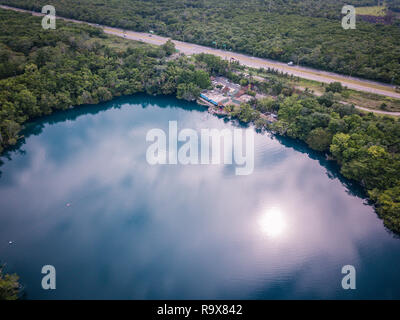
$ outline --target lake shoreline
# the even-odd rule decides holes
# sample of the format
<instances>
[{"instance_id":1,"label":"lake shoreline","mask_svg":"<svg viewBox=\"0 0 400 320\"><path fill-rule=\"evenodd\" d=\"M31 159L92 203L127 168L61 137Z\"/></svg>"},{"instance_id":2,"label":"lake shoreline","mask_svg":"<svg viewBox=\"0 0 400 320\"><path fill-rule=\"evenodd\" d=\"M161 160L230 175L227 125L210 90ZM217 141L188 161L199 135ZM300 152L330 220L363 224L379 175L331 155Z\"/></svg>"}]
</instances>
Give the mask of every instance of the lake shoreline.
<instances>
[{"instance_id":1,"label":"lake shoreline","mask_svg":"<svg viewBox=\"0 0 400 320\"><path fill-rule=\"evenodd\" d=\"M400 259L399 242L388 233L357 187L342 177L336 165L298 140L277 135L267 131L255 135L255 165L253 175L236 176L233 165L200 166L192 165L149 165L145 157L150 142L144 143L148 130L154 128L167 129L171 120L177 121L180 128L195 128L199 134L202 128L224 129L247 128L254 131L254 126L210 115L203 107L171 97L139 94L96 105L88 105L56 113L29 123L25 129L25 144L4 163L0 180L0 233L0 255L8 264L10 272L16 272L25 286L27 299L96 299L100 298L137 299L241 298L246 299L292 298L313 299L319 289L321 298L371 298L388 295L399 296L395 285L390 293L385 283L398 284L396 261ZM340 288L340 265L351 264L357 268L360 287L351 297ZM57 290L52 292L40 289L41 267L46 264L54 265L57 270ZM377 272L386 266L385 274ZM274 219L271 225L269 215Z\"/></svg>"},{"instance_id":2,"label":"lake shoreline","mask_svg":"<svg viewBox=\"0 0 400 320\"><path fill-rule=\"evenodd\" d=\"M217 118L229 120L231 122L236 122L240 126L252 126L255 131L260 134L269 133L276 139L282 143L283 139L288 139L296 144L301 144L302 147L294 149L299 152L306 152L311 159L317 159L323 167L329 163L334 163L340 172L340 166L336 159L328 157L328 153L315 150L309 147L305 141L297 138L293 138L289 136L280 134L279 132L267 127L260 130L255 127L254 123L250 122L250 123L243 122L229 113L221 114L209 112L208 107L195 101L190 101L179 99L173 95L151 95L145 92L141 92L131 95L114 97L112 100L95 104L86 104L72 107L66 110L57 110L49 115L44 115L28 121L24 126L20 133L26 132L30 126L38 122L42 122L47 117L51 117L57 115L61 115L70 112L74 112L82 108L83 116L91 112L93 107L99 107L105 104L126 100L133 98L164 98L176 100L187 105L196 105L198 109ZM375 208L375 214L379 217L375 204L368 196L366 189L358 181L349 179L340 174L340 176L337 176L344 184L360 190L360 197L368 202L372 206ZM0 169L1 167L1 157L10 158L10 153L18 151L25 143L25 138L27 138L31 135L23 136L16 145L11 146L0 154ZM400 235L385 227L387 231L396 236ZM96 113L108 110L110 107L98 110ZM322 165L320 157L325 160ZM46 123L51 124L51 122Z\"/></svg>"}]
</instances>

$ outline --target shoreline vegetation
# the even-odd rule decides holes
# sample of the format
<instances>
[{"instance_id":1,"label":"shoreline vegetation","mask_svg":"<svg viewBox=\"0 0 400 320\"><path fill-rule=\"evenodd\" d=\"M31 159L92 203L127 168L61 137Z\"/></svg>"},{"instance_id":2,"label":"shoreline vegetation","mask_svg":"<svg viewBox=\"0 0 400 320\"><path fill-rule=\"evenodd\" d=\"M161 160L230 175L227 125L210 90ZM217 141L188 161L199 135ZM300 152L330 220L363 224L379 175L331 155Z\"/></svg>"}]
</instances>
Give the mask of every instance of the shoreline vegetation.
<instances>
[{"instance_id":1,"label":"shoreline vegetation","mask_svg":"<svg viewBox=\"0 0 400 320\"><path fill-rule=\"evenodd\" d=\"M338 82L328 85L322 95L317 97L310 92L298 90L291 83L297 79L271 70L259 70L265 75L264 82L236 62L231 63L213 55L200 54L187 57L176 52L174 44L170 41L159 47L122 39L106 35L99 29L87 25L58 22L56 32L41 30L41 18L22 13L0 10L0 151L16 143L25 122L58 110L63 110L84 104L96 104L120 96L143 92L153 95L174 95L179 99L195 101L202 91L212 87L211 76L221 76L250 89L248 95L264 94L265 98L251 100L238 106L230 105L224 107L223 113L244 123L253 123L257 130L269 130L277 134L304 141L312 149L326 154L340 165L343 176L359 183L365 188L386 228L400 234L400 119L359 112L354 106L342 104L337 96L344 90ZM266 115L277 114L277 121L268 121Z\"/></svg>"},{"instance_id":2,"label":"shoreline vegetation","mask_svg":"<svg viewBox=\"0 0 400 320\"><path fill-rule=\"evenodd\" d=\"M19 282L19 278L18 275L14 274L9 274L4 272L4 266L0 265L0 300L17 300L22 292L22 288Z\"/></svg>"}]
</instances>

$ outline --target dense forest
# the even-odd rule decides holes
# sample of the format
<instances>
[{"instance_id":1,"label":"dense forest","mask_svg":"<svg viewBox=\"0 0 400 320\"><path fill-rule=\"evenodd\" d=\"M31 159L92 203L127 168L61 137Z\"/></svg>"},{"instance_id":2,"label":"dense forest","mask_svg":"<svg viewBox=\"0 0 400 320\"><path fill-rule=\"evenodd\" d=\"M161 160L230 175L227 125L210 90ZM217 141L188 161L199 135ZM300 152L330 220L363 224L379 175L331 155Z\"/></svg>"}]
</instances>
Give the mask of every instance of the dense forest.
<instances>
[{"instance_id":1,"label":"dense forest","mask_svg":"<svg viewBox=\"0 0 400 320\"><path fill-rule=\"evenodd\" d=\"M30 119L82 104L92 104L109 100L116 96L145 92L152 94L176 95L180 98L191 100L196 99L201 90L210 86L210 76L205 68L200 68L184 56L168 61L168 57L175 53L174 43L169 42L159 48L134 42L125 49L120 49L116 46L109 45L110 36L106 36L100 29L84 25L59 22L56 30L42 30L40 18L5 10L0 10L0 153L4 147L17 143L22 124Z\"/></svg>"},{"instance_id":2,"label":"dense forest","mask_svg":"<svg viewBox=\"0 0 400 320\"><path fill-rule=\"evenodd\" d=\"M52 0L58 15L139 31L154 31L159 34L185 41L287 62L292 61L298 64L389 83L400 84L400 29L398 25L370 24L357 19L357 28L353 30L344 30L341 26L341 9L344 4L352 4L356 6L377 5L375 0L354 0L350 1L334 0L254 0L250 1L228 0L160 0L156 1L134 0L82 0L78 2L71 0ZM0 0L1 3L38 11L48 2L44 0ZM389 9L398 10L400 0L387 0Z\"/></svg>"}]
</instances>

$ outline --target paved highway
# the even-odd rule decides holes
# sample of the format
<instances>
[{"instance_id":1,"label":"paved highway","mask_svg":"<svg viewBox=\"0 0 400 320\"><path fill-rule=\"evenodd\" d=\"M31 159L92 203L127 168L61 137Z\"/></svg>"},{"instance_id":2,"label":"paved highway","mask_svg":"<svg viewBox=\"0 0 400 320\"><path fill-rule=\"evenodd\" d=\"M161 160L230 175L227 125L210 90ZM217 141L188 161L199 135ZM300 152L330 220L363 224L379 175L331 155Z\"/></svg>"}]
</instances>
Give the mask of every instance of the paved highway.
<instances>
[{"instance_id":1,"label":"paved highway","mask_svg":"<svg viewBox=\"0 0 400 320\"><path fill-rule=\"evenodd\" d=\"M207 53L219 56L224 59L234 59L247 66L257 68L272 68L302 78L325 83L330 83L338 80L343 85L355 90L368 92L400 99L400 93L395 91L395 87L390 85L372 81L351 77L341 75L330 72L321 71L310 68L295 66L288 66L287 64L267 59L253 57L246 55L184 42L175 40L172 40L179 51L187 55L199 53ZM147 33L136 32L89 23L90 25L103 28L104 32L110 34L122 37L127 39L134 40L156 45L163 45L169 38ZM24 12L29 12L35 15L44 15L39 13L12 7L0 5L0 8ZM358 108L384 114L400 115L400 112L388 112L377 110L371 110L359 107ZM77 23L88 23L86 22L60 17L56 18Z\"/></svg>"},{"instance_id":2,"label":"paved highway","mask_svg":"<svg viewBox=\"0 0 400 320\"><path fill-rule=\"evenodd\" d=\"M355 90L370 92L400 99L400 93L395 92L395 87L385 84L352 77L348 77L330 72L320 71L309 68L297 66L288 66L287 64L266 59L248 56L246 55L203 46L175 40L172 40L178 50L186 54L209 53L227 59L236 59L242 64L250 67L259 68L271 68L306 79L313 80L320 82L329 83L336 81L340 81L343 85ZM125 31L121 29L108 27L104 27L104 32L111 34L124 37L128 39L135 40L157 45L165 43L169 38L144 33L129 31Z\"/></svg>"}]
</instances>

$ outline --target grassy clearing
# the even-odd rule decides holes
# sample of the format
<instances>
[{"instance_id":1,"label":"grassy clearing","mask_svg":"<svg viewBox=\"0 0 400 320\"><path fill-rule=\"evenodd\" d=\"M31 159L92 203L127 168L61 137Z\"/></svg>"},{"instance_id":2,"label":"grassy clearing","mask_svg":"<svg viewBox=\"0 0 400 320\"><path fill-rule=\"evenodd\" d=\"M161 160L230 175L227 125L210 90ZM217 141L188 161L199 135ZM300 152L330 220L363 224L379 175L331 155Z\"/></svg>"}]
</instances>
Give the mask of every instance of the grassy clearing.
<instances>
[{"instance_id":1,"label":"grassy clearing","mask_svg":"<svg viewBox=\"0 0 400 320\"><path fill-rule=\"evenodd\" d=\"M381 118L387 117L391 117L396 119L400 118L400 116L395 115L391 115L376 113L374 113L375 116ZM368 114L369 112L364 110L358 109L358 111L364 114Z\"/></svg>"},{"instance_id":2,"label":"grassy clearing","mask_svg":"<svg viewBox=\"0 0 400 320\"><path fill-rule=\"evenodd\" d=\"M350 93L348 98L344 99L344 101L360 106L371 109L386 111L396 112L400 112L400 100L398 99L383 96L370 93L354 91L355 90L346 90ZM381 106L385 103L386 107Z\"/></svg>"},{"instance_id":3,"label":"grassy clearing","mask_svg":"<svg viewBox=\"0 0 400 320\"><path fill-rule=\"evenodd\" d=\"M400 112L400 100L394 98L382 96L377 94L348 89L343 91L341 97L341 101L370 109L394 112ZM293 82L292 84L298 87L307 88L312 91L317 95L322 95L325 91L325 84L320 83L315 81L300 79L300 82ZM382 104L387 106L383 109L381 108Z\"/></svg>"},{"instance_id":4,"label":"grassy clearing","mask_svg":"<svg viewBox=\"0 0 400 320\"><path fill-rule=\"evenodd\" d=\"M118 36L107 34L106 33L106 38L96 38L94 37L89 40L92 41L100 41L106 45L112 48L124 51L128 48L136 48L140 47L145 48L151 48L151 47L155 48L159 46L157 46L137 41L125 39Z\"/></svg>"},{"instance_id":5,"label":"grassy clearing","mask_svg":"<svg viewBox=\"0 0 400 320\"><path fill-rule=\"evenodd\" d=\"M353 104L355 105L373 110L387 111L392 112L400 112L400 99L397 99L376 94L373 93L363 92L349 89L345 89L341 94L336 94L339 100L349 104ZM325 88L328 84L321 83L316 81L299 78L299 79L294 80L283 79L283 81L287 81L293 86L299 89L306 89L317 96L320 96L325 93ZM249 68L246 70L251 70L253 75L257 75L263 77L268 76L264 73L260 73L255 69ZM383 103L387 106L382 106Z\"/></svg>"},{"instance_id":6,"label":"grassy clearing","mask_svg":"<svg viewBox=\"0 0 400 320\"><path fill-rule=\"evenodd\" d=\"M387 10L386 6L370 6L368 7L356 7L356 14L361 15L368 15L372 16L383 17L386 15L387 11Z\"/></svg>"},{"instance_id":7,"label":"grassy clearing","mask_svg":"<svg viewBox=\"0 0 400 320\"><path fill-rule=\"evenodd\" d=\"M322 95L325 91L325 84L316 81L304 79L300 78L299 81L292 81L291 84L297 87L306 88L308 88L310 92L312 92L317 95Z\"/></svg>"}]
</instances>

